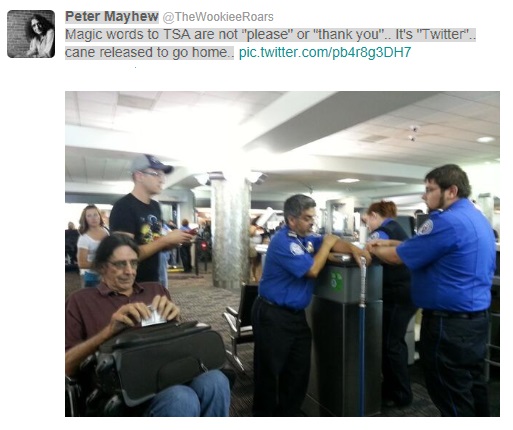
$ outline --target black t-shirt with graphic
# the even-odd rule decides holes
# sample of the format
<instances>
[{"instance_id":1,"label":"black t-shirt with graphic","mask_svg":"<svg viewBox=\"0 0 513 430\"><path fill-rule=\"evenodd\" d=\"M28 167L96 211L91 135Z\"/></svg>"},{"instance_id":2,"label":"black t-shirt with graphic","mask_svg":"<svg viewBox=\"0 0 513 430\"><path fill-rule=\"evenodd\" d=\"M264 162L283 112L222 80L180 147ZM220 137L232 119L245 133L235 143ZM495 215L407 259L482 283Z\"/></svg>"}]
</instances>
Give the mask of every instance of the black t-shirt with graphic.
<instances>
[{"instance_id":1,"label":"black t-shirt with graphic","mask_svg":"<svg viewBox=\"0 0 513 430\"><path fill-rule=\"evenodd\" d=\"M161 210L158 201L151 200L149 204L143 203L131 194L127 194L115 203L110 214L110 228L111 232L125 232L133 234L137 244L141 245L149 243L161 237ZM140 262L137 273L137 282L159 282L159 251L150 257Z\"/></svg>"}]
</instances>

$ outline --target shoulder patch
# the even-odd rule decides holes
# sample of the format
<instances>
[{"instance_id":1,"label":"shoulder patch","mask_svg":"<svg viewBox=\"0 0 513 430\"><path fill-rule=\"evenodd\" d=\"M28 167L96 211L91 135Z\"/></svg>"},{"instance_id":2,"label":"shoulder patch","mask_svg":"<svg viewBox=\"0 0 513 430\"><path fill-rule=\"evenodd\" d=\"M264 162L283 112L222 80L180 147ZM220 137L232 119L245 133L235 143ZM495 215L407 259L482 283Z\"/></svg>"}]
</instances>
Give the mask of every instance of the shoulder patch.
<instances>
[{"instance_id":1,"label":"shoulder patch","mask_svg":"<svg viewBox=\"0 0 513 430\"><path fill-rule=\"evenodd\" d=\"M430 219L428 219L422 224L417 233L419 235L425 235L431 233L431 232L433 229L433 221Z\"/></svg>"},{"instance_id":2,"label":"shoulder patch","mask_svg":"<svg viewBox=\"0 0 513 430\"><path fill-rule=\"evenodd\" d=\"M290 252L294 255L303 255L304 253L304 251L300 245L296 243L292 242L290 245Z\"/></svg>"},{"instance_id":3,"label":"shoulder patch","mask_svg":"<svg viewBox=\"0 0 513 430\"><path fill-rule=\"evenodd\" d=\"M380 232L373 232L368 238L368 240L378 239L380 238L379 233Z\"/></svg>"}]
</instances>

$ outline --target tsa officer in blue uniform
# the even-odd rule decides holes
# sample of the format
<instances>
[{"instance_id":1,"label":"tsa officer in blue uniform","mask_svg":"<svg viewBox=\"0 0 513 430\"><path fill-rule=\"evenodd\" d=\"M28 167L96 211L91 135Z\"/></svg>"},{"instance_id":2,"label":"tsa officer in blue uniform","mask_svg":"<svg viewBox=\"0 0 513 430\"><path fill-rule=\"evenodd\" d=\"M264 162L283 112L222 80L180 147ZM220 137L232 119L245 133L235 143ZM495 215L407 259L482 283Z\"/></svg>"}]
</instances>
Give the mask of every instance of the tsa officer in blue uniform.
<instances>
[{"instance_id":1,"label":"tsa officer in blue uniform","mask_svg":"<svg viewBox=\"0 0 513 430\"><path fill-rule=\"evenodd\" d=\"M412 303L410 290L411 278L408 268L404 265L397 265L383 264L383 279L382 358L382 383L381 390L383 407L405 407L411 404L413 399L408 366L408 347L405 340L405 336L409 322L418 310ZM407 234L395 219L397 215L397 205L392 201L382 201L371 204L362 218L371 232L368 240L381 239L393 239L401 241L408 239Z\"/></svg>"},{"instance_id":2,"label":"tsa officer in blue uniform","mask_svg":"<svg viewBox=\"0 0 513 430\"><path fill-rule=\"evenodd\" d=\"M410 269L412 278L411 289L413 302L423 310L419 353L425 376L427 388L431 398L443 416L489 416L488 395L484 372L489 322L487 312L491 302L491 288L495 265L495 242L492 227L488 221L469 199L471 188L466 174L459 166L450 164L436 168L425 176L426 189L423 198L431 212L428 220L423 224L414 238L402 242L387 240L370 241L367 246L371 253L386 262L393 264L403 263Z\"/></svg>"},{"instance_id":3,"label":"tsa officer in blue uniform","mask_svg":"<svg viewBox=\"0 0 513 430\"><path fill-rule=\"evenodd\" d=\"M331 234L323 236L312 233L314 223L316 202L311 198L300 194L288 198L284 205L284 216L286 225L274 235L268 247L263 273L259 286L259 296L255 301L252 312L252 321L254 336L254 393L253 416L298 416L307 391L310 370L311 332L306 320L305 309L310 302L313 293L314 281L325 264L330 252L351 253L360 265L360 256L364 256L369 264L371 258L369 253Z\"/></svg>"}]
</instances>

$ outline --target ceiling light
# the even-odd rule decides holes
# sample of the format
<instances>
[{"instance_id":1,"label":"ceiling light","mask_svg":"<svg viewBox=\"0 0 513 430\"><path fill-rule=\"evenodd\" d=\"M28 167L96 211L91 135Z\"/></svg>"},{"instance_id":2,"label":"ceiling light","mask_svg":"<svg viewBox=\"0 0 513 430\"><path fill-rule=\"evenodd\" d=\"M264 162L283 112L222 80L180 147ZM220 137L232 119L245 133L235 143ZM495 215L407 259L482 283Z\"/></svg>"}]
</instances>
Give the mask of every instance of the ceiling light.
<instances>
[{"instance_id":1,"label":"ceiling light","mask_svg":"<svg viewBox=\"0 0 513 430\"><path fill-rule=\"evenodd\" d=\"M494 141L495 139L493 137L485 136L477 139L477 142L482 143L489 143Z\"/></svg>"},{"instance_id":2,"label":"ceiling light","mask_svg":"<svg viewBox=\"0 0 513 430\"><path fill-rule=\"evenodd\" d=\"M349 178L344 178L346 179L341 179L337 180L337 182L342 183L353 183L361 181L359 179Z\"/></svg>"}]
</instances>

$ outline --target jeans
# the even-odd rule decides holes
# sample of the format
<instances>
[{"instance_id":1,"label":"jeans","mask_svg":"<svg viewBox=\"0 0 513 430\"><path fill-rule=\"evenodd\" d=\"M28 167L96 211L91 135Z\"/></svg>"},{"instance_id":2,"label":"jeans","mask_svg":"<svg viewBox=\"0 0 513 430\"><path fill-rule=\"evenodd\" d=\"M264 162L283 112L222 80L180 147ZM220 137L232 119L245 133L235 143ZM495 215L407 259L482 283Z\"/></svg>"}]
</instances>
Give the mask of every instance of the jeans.
<instances>
[{"instance_id":1,"label":"jeans","mask_svg":"<svg viewBox=\"0 0 513 430\"><path fill-rule=\"evenodd\" d=\"M87 271L82 276L83 282L82 286L85 287L95 287L100 281L100 275L96 273Z\"/></svg>"},{"instance_id":2,"label":"jeans","mask_svg":"<svg viewBox=\"0 0 513 430\"><path fill-rule=\"evenodd\" d=\"M168 264L174 268L177 266L177 250L178 249L174 248L169 251L169 255Z\"/></svg>"},{"instance_id":3,"label":"jeans","mask_svg":"<svg viewBox=\"0 0 513 430\"><path fill-rule=\"evenodd\" d=\"M169 253L167 252L160 252L159 255L159 281L167 290L168 288L168 261Z\"/></svg>"},{"instance_id":4,"label":"jeans","mask_svg":"<svg viewBox=\"0 0 513 430\"><path fill-rule=\"evenodd\" d=\"M178 385L172 386L158 393L152 400L144 416L155 417L229 417L230 397L230 388L228 379L220 370L213 370L202 374L194 379L189 385Z\"/></svg>"}]
</instances>

